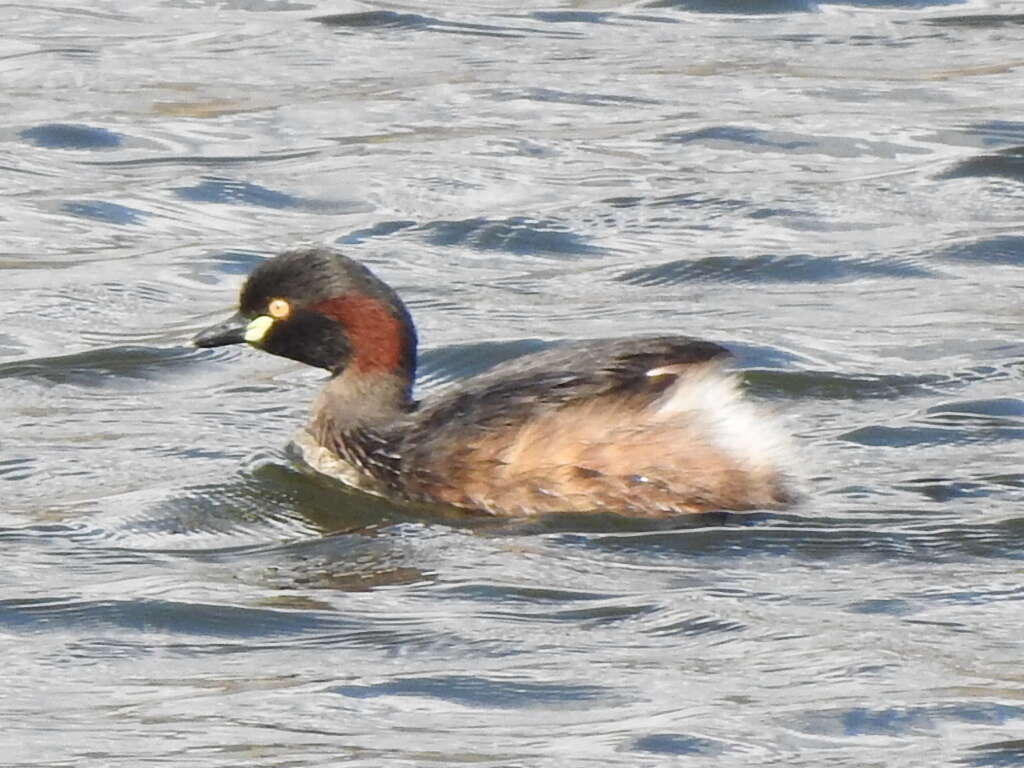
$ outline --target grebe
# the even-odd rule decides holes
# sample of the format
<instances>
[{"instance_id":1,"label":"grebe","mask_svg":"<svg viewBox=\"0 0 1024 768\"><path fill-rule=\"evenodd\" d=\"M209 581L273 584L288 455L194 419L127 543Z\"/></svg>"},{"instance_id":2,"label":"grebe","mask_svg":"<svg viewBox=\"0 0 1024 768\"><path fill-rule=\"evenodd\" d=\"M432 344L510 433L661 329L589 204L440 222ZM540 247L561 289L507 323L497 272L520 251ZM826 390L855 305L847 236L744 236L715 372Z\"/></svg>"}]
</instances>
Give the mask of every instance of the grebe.
<instances>
[{"instance_id":1,"label":"grebe","mask_svg":"<svg viewBox=\"0 0 1024 768\"><path fill-rule=\"evenodd\" d=\"M412 395L418 341L410 315L397 293L360 263L325 247L288 251L256 267L242 288L238 314L194 337L196 346L212 347L245 342L267 352L328 370L331 376L313 407L309 422L296 440L310 466L365 491L400 500L435 503L502 516L526 516L557 512L610 512L643 517L664 517L682 513L786 507L796 499L786 465L787 442L770 417L744 398L735 376L724 367L731 353L714 343L681 336L658 336L570 344L513 359L417 403Z\"/></svg>"}]
</instances>

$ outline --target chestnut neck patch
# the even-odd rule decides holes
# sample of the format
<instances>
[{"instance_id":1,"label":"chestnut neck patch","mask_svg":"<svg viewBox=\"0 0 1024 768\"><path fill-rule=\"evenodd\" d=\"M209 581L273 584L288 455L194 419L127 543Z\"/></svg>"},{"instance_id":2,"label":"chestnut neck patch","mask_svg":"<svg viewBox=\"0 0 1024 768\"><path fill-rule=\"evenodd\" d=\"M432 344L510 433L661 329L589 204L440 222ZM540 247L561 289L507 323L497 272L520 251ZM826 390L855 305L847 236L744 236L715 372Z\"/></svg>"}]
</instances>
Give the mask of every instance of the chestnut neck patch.
<instances>
[{"instance_id":1,"label":"chestnut neck patch","mask_svg":"<svg viewBox=\"0 0 1024 768\"><path fill-rule=\"evenodd\" d=\"M308 308L331 318L344 328L352 347L352 364L358 372L367 373L381 372L394 373L408 365L408 351L404 349L407 333L401 321L395 317L390 307L380 300L365 295L347 294L314 305Z\"/></svg>"}]
</instances>

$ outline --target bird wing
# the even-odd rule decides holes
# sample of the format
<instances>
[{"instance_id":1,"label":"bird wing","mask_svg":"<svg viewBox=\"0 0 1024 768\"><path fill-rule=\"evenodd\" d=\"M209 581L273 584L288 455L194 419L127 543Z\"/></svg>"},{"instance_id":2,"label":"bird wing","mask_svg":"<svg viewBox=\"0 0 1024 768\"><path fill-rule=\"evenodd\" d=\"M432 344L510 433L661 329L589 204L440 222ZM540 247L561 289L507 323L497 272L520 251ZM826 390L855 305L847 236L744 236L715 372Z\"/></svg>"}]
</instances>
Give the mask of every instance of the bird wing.
<instances>
[{"instance_id":1,"label":"bird wing","mask_svg":"<svg viewBox=\"0 0 1024 768\"><path fill-rule=\"evenodd\" d=\"M721 365L730 353L713 343L682 337L659 337L583 344L548 350L505 363L423 404L403 431L400 450L404 486L421 496L462 507L487 509L498 514L524 514L553 511L643 510L653 515L724 507L738 508L740 494L750 495L751 472L715 440L713 421L704 412L721 404L727 410L740 396L733 377L723 374ZM772 505L771 492L766 481L763 504Z\"/></svg>"}]
</instances>

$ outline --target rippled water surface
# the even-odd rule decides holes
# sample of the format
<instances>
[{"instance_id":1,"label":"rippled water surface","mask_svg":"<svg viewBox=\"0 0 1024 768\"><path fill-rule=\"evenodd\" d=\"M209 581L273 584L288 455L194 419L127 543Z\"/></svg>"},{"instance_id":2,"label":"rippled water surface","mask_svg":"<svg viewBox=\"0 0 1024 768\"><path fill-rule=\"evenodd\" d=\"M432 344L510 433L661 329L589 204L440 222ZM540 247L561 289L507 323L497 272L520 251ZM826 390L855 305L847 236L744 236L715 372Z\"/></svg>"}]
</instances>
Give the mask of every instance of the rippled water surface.
<instances>
[{"instance_id":1,"label":"rippled water surface","mask_svg":"<svg viewBox=\"0 0 1024 768\"><path fill-rule=\"evenodd\" d=\"M145 765L282 766L1024 765L1023 645L1024 455L1024 7L1014 0L703 0L398 3L176 0L74 2L2 3L0 155L6 194L0 199L0 545L3 764L13 766ZM275 251L302 242L334 244L369 264L405 296L421 330L423 393L549 342L670 331L711 338L734 349L751 395L779 411L796 437L807 500L790 513L703 517L652 528L613 517L502 525L429 516L348 491L302 472L284 449L322 381L321 373L245 349L194 350L188 339L229 310L244 274Z\"/></svg>"}]
</instances>

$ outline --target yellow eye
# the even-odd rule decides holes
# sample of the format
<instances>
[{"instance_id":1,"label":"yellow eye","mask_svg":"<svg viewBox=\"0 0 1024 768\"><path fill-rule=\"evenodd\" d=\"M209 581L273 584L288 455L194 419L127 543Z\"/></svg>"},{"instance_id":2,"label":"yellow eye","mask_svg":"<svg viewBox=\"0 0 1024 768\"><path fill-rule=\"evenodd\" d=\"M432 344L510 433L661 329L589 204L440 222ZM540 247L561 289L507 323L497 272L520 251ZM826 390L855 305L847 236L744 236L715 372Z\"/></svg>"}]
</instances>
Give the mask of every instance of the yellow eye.
<instances>
[{"instance_id":1,"label":"yellow eye","mask_svg":"<svg viewBox=\"0 0 1024 768\"><path fill-rule=\"evenodd\" d=\"M291 314L291 306L285 299L272 299L268 305L268 312L270 316L276 319L285 319Z\"/></svg>"}]
</instances>

